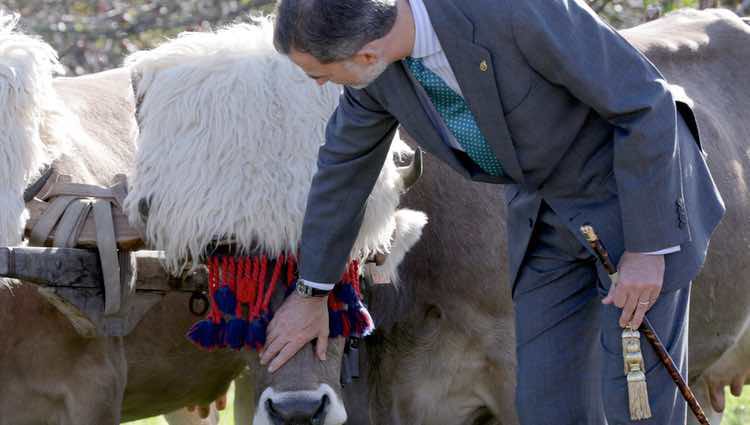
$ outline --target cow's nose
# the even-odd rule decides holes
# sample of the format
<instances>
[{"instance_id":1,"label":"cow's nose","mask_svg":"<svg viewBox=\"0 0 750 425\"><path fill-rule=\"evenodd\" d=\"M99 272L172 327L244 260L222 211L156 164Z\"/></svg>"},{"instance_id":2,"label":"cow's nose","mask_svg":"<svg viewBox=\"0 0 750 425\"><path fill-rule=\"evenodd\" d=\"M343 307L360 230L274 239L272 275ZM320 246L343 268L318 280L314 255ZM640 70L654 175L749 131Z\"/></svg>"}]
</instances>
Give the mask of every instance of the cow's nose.
<instances>
[{"instance_id":1,"label":"cow's nose","mask_svg":"<svg viewBox=\"0 0 750 425\"><path fill-rule=\"evenodd\" d=\"M329 396L325 395L319 399L302 398L294 397L275 402L271 398L266 401L268 413L275 425L323 425L325 421L326 409L329 402Z\"/></svg>"}]
</instances>

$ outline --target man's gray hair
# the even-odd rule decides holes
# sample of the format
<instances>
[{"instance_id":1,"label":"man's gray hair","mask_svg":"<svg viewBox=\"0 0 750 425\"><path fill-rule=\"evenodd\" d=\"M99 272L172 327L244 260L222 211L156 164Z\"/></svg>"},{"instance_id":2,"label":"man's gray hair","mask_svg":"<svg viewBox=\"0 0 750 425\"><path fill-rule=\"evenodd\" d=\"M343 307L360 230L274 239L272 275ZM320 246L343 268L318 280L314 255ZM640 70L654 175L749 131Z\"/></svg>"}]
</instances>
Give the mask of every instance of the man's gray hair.
<instances>
[{"instance_id":1,"label":"man's gray hair","mask_svg":"<svg viewBox=\"0 0 750 425\"><path fill-rule=\"evenodd\" d=\"M281 53L287 55L293 50L310 54L322 63L329 63L349 58L359 51L365 44L384 36L391 30L395 22L397 13L395 0L280 0L277 6L274 39L275 48Z\"/></svg>"}]
</instances>

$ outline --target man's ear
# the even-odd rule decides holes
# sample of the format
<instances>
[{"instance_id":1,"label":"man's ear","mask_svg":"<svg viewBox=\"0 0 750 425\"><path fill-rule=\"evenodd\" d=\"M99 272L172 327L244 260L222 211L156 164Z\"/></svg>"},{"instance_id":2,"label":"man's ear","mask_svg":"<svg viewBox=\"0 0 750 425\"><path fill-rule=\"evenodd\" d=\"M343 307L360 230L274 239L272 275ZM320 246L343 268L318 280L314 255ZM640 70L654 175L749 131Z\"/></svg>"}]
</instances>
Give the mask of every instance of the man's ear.
<instances>
[{"instance_id":1,"label":"man's ear","mask_svg":"<svg viewBox=\"0 0 750 425\"><path fill-rule=\"evenodd\" d=\"M373 40L364 46L356 53L352 57L352 61L357 64L363 66L367 66L375 64L382 55L382 49L379 42L381 40Z\"/></svg>"}]
</instances>

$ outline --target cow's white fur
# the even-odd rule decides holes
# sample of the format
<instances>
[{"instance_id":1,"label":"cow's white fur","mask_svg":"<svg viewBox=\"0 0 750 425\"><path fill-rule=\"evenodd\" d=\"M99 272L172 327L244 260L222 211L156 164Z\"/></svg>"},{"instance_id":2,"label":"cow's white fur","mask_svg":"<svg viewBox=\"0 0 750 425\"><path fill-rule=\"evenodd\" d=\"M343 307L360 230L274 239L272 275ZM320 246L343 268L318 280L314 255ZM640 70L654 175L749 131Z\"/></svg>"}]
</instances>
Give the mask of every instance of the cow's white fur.
<instances>
[{"instance_id":1,"label":"cow's white fur","mask_svg":"<svg viewBox=\"0 0 750 425\"><path fill-rule=\"evenodd\" d=\"M135 53L125 63L142 77L136 90L143 99L139 112L140 128L136 166L130 179L132 186L125 205L131 220L138 220L138 204L141 199L150 199L150 211L146 225L147 238L154 248L166 251L167 266L175 272L181 267L181 259L197 257L215 235L233 235L242 247L258 243L271 255L297 248L310 183L315 172L318 146L323 142L326 122L337 104L340 88L332 85L318 86L287 58L275 52L272 43L272 24L264 20L257 24L237 24L212 33L187 33L151 51ZM397 226L395 213L403 183L393 162L388 160L369 199L361 231L352 252L357 257L389 250L393 233Z\"/></svg>"},{"instance_id":2,"label":"cow's white fur","mask_svg":"<svg viewBox=\"0 0 750 425\"><path fill-rule=\"evenodd\" d=\"M345 423L347 419L347 415L345 407L342 401L329 385L325 384L321 384L318 389L311 391L290 391L278 392L269 387L264 390L259 399L256 409L256 413L252 423L255 425L272 425L266 407L269 399L278 404L288 398L314 400L322 400L327 395L330 403L327 410L324 425L340 425Z\"/></svg>"},{"instance_id":3,"label":"cow's white fur","mask_svg":"<svg viewBox=\"0 0 750 425\"><path fill-rule=\"evenodd\" d=\"M18 18L14 15L0 14L0 106L0 179L0 246L20 244L27 215L22 197L23 191L29 181L34 178L43 164L48 163L52 155L50 149L43 144L40 135L43 116L43 111L53 109L52 103L56 101L52 84L52 78L55 73L62 73L63 69L53 48L36 37L27 36L15 30Z\"/></svg>"}]
</instances>

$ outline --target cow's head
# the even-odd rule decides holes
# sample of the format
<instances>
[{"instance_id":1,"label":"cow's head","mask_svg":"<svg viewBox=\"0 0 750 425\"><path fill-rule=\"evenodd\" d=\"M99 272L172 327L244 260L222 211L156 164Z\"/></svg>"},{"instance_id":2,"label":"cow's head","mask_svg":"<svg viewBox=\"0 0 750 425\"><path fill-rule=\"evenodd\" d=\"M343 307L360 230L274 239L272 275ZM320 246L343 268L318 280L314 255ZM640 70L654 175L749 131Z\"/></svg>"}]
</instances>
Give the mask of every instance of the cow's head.
<instances>
[{"instance_id":1,"label":"cow's head","mask_svg":"<svg viewBox=\"0 0 750 425\"><path fill-rule=\"evenodd\" d=\"M402 205L423 211L430 216L430 226L426 227L418 243L404 261L399 270L403 282L398 291L388 287L376 287L371 295L370 311L379 322L376 332L366 340L369 398L367 407L370 422L375 424L446 425L462 424L481 425L517 423L514 416L515 357L513 312L509 288L506 282L507 251L502 247L505 240L505 204L496 186L473 183L451 172L449 165L428 158L420 184L402 199Z\"/></svg>"},{"instance_id":2,"label":"cow's head","mask_svg":"<svg viewBox=\"0 0 750 425\"><path fill-rule=\"evenodd\" d=\"M340 337L329 340L326 362L318 360L314 353L313 344L309 344L299 352L284 366L276 372L272 374L259 364L258 356L254 354L248 355L248 365L253 372L256 395L254 425L303 424L338 425L347 422L347 410L344 404L344 396L342 389L342 363L356 361L356 357L344 358L346 341ZM398 210L395 214L396 226L390 251L383 264L377 267L379 276L394 281L397 276L397 268L407 252L418 240L426 221L425 214L410 210ZM283 301L278 297L274 300L277 305ZM348 369L344 374L352 373Z\"/></svg>"}]
</instances>

